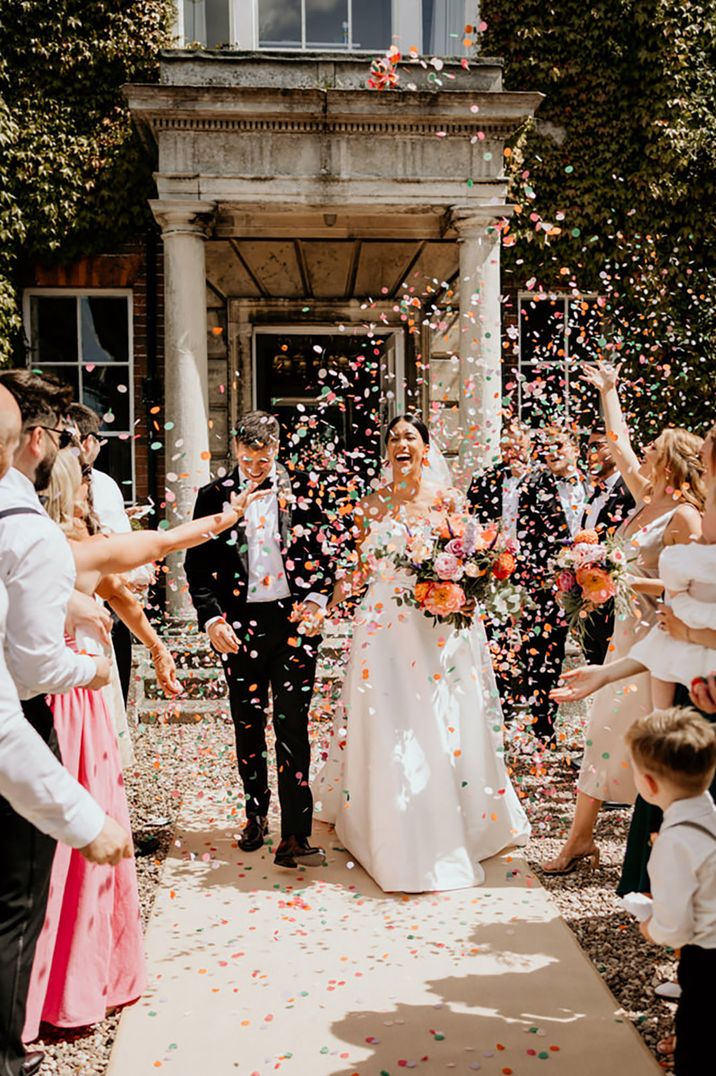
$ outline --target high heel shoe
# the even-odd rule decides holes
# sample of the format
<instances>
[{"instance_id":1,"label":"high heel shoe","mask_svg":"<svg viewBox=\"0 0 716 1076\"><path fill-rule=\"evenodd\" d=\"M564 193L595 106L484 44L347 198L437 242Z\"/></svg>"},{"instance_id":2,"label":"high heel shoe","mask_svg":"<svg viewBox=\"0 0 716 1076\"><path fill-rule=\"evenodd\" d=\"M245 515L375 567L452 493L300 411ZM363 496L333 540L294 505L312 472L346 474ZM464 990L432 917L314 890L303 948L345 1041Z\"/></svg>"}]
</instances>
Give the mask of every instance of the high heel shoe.
<instances>
[{"instance_id":1,"label":"high heel shoe","mask_svg":"<svg viewBox=\"0 0 716 1076\"><path fill-rule=\"evenodd\" d=\"M581 862L586 861L591 869L598 869L600 861L600 850L596 845L592 850L569 857L566 861L564 867L557 867L549 868L544 864L541 868L543 873L554 876L561 876L573 873Z\"/></svg>"}]
</instances>

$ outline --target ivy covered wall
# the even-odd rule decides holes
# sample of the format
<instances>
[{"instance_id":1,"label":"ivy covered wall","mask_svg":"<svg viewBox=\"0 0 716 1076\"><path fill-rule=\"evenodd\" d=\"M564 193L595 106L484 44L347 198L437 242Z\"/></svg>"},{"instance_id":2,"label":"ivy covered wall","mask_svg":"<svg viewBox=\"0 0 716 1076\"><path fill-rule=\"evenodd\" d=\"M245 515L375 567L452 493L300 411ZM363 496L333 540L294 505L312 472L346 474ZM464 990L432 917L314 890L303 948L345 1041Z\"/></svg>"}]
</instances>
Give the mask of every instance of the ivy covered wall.
<instances>
[{"instance_id":1,"label":"ivy covered wall","mask_svg":"<svg viewBox=\"0 0 716 1076\"><path fill-rule=\"evenodd\" d=\"M148 197L152 197L152 157L134 131L120 89L123 83L157 81L159 69L158 50L170 42L172 0L0 0L0 194L0 361L9 359L18 342L20 323L16 281L21 259L70 262L81 256L113 248L149 223Z\"/></svg>"},{"instance_id":2,"label":"ivy covered wall","mask_svg":"<svg viewBox=\"0 0 716 1076\"><path fill-rule=\"evenodd\" d=\"M506 163L518 211L506 237L504 282L529 283L535 294L552 289L594 291L605 296L606 332L594 341L595 354L616 351L632 384L630 399L646 435L662 426L665 418L697 427L714 418L712 396L716 383L716 8L714 0L600 0L590 5L574 0L481 1L480 13L487 26L481 37L482 54L504 57L506 89L540 91L547 96L534 122L515 144Z\"/></svg>"}]
</instances>

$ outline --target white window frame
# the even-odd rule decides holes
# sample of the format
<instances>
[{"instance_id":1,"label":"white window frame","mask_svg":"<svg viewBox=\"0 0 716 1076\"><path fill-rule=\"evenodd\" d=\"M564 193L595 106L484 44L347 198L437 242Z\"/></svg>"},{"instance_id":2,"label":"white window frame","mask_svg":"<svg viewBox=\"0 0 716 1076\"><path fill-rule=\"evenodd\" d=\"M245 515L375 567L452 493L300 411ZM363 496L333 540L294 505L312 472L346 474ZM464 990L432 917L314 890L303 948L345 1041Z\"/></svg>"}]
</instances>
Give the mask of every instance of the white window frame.
<instances>
[{"instance_id":1,"label":"white window frame","mask_svg":"<svg viewBox=\"0 0 716 1076\"><path fill-rule=\"evenodd\" d=\"M35 297L66 298L102 297L111 298L119 297L127 299L128 335L127 391L129 407L129 421L128 438L130 445L131 483L129 487L120 485L125 502L134 503L136 488L135 408L134 385L134 324L133 293L132 289L120 288L93 288L37 287L25 289L23 293L23 317L25 336L28 343L27 356L27 368L33 368L32 339L31 299ZM77 360L73 362L47 364L55 367L60 366L78 370L78 381L81 401L82 393L81 322L78 309L77 328ZM120 432L108 431L101 431L101 438L119 438ZM125 367L123 362L115 365ZM108 367L116 364L107 363Z\"/></svg>"},{"instance_id":2,"label":"white window frame","mask_svg":"<svg viewBox=\"0 0 716 1076\"><path fill-rule=\"evenodd\" d=\"M599 297L597 293L581 294L578 299L566 292L550 292L545 294L543 298L536 296L534 292L524 290L518 292L517 303L518 346L517 359L517 370L520 375L523 368L532 365L522 361L522 325L521 310L523 301L536 302L560 301L563 303L564 319L563 325L564 355L562 359L546 360L541 364L545 366L562 366L565 384L564 394L565 408L565 418L569 421L571 416L570 401L570 369L569 365L570 351L570 335L567 331L569 323L569 305L583 301L596 302ZM517 378L518 392L518 416L522 419L523 409L523 383L521 376Z\"/></svg>"},{"instance_id":3,"label":"white window frame","mask_svg":"<svg viewBox=\"0 0 716 1076\"><path fill-rule=\"evenodd\" d=\"M259 46L259 0L225 0L229 7L230 47L248 51L267 51ZM405 52L413 46L423 52L422 29L422 0L390 0L392 8L392 40ZM176 0L174 27L174 37L179 47L185 45L183 0ZM475 24L479 21L479 0L464 0L464 25ZM304 48L284 46L279 51L302 52ZM354 51L373 55L376 50L355 50L345 49L347 53ZM462 56L467 51L461 46L454 55ZM339 47L335 46L324 51L331 51ZM352 0L355 4L361 0Z\"/></svg>"},{"instance_id":4,"label":"white window frame","mask_svg":"<svg viewBox=\"0 0 716 1076\"><path fill-rule=\"evenodd\" d=\"M342 334L336 324L297 325L280 323L253 326L251 349L252 407L257 408L258 387L257 374L257 336L262 335L328 335L336 337L345 336L379 337L386 338L392 335L395 352L395 381L393 405L396 415L405 411L405 338L403 328L394 326L371 330L361 325L355 326L346 326ZM381 428L381 436L386 432Z\"/></svg>"}]
</instances>

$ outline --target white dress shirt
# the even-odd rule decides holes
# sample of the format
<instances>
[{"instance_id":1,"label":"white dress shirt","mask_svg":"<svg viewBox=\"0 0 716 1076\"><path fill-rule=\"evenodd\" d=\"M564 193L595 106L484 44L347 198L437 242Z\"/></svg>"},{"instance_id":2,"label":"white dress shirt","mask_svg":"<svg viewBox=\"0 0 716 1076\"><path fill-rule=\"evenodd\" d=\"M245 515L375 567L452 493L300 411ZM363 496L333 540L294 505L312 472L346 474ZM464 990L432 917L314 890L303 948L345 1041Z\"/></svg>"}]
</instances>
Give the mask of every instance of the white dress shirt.
<instances>
[{"instance_id":1,"label":"white dress shirt","mask_svg":"<svg viewBox=\"0 0 716 1076\"><path fill-rule=\"evenodd\" d=\"M502 531L512 540L516 540L519 512L519 502L521 489L526 475L518 475L506 474L503 480L502 497Z\"/></svg>"},{"instance_id":2,"label":"white dress shirt","mask_svg":"<svg viewBox=\"0 0 716 1076\"><path fill-rule=\"evenodd\" d=\"M598 495L588 503L585 509L585 516L583 524L584 529L595 529L599 515L607 502L620 478L620 473L616 471L599 486L596 487L599 491Z\"/></svg>"},{"instance_id":3,"label":"white dress shirt","mask_svg":"<svg viewBox=\"0 0 716 1076\"><path fill-rule=\"evenodd\" d=\"M6 589L0 582L0 795L6 798L13 808L41 831L72 847L82 848L96 838L104 825L105 814L86 790L73 779L23 715L15 686L7 670L3 648L8 602Z\"/></svg>"},{"instance_id":4,"label":"white dress shirt","mask_svg":"<svg viewBox=\"0 0 716 1076\"><path fill-rule=\"evenodd\" d=\"M573 481L562 479L556 479L558 493L569 529L572 538L579 531L584 512L586 497L586 490L581 480L575 475Z\"/></svg>"},{"instance_id":5,"label":"white dress shirt","mask_svg":"<svg viewBox=\"0 0 716 1076\"><path fill-rule=\"evenodd\" d=\"M64 628L68 602L75 584L76 570L70 546L60 528L47 516L30 481L17 469L11 468L0 481L0 511L16 507L28 507L36 511L0 520L0 579L7 589L9 601L5 646L7 666L22 700L41 694L62 693L89 683L95 677L96 667L91 657L76 653L64 645Z\"/></svg>"},{"instance_id":6,"label":"white dress shirt","mask_svg":"<svg viewBox=\"0 0 716 1076\"><path fill-rule=\"evenodd\" d=\"M125 509L123 496L119 486L111 476L93 468L91 472L92 497L95 512L103 528L113 533L127 533L131 531L131 524Z\"/></svg>"},{"instance_id":7,"label":"white dress shirt","mask_svg":"<svg viewBox=\"0 0 716 1076\"><path fill-rule=\"evenodd\" d=\"M649 931L655 943L675 948L690 944L716 950L716 807L709 793L676 801L665 810L661 829L652 849L648 867L653 899L653 910ZM708 831L704 832L683 822L693 823Z\"/></svg>"},{"instance_id":8,"label":"white dress shirt","mask_svg":"<svg viewBox=\"0 0 716 1076\"><path fill-rule=\"evenodd\" d=\"M278 498L275 489L272 493L253 502L246 510L246 541L248 549L248 581L246 602L250 604L279 601L292 597L281 550L281 542ZM312 602L325 609L328 599L325 595L312 592L303 600ZM268 476L275 488L277 470L274 464ZM217 616L206 621L205 630L222 618ZM248 481L239 468L243 489Z\"/></svg>"}]
</instances>

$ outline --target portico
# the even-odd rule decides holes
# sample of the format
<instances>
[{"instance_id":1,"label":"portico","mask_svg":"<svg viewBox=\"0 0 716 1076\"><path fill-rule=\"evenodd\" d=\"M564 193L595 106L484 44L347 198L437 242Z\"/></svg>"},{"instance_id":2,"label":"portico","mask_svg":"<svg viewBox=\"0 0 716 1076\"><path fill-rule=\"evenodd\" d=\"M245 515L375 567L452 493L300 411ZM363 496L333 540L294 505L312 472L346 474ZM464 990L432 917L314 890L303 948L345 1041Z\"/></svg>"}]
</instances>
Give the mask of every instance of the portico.
<instances>
[{"instance_id":1,"label":"portico","mask_svg":"<svg viewBox=\"0 0 716 1076\"><path fill-rule=\"evenodd\" d=\"M291 329L319 333L324 365L342 357L324 337L361 334L379 345L381 423L406 403L428 412L449 453L464 443L464 466L485 466L495 457L499 433L500 385L500 222L509 215L503 166L504 143L541 102L540 94L503 92L499 60L444 61L441 71L426 62L401 64L399 88L382 93L365 87L370 67L365 57L323 54L172 52L163 54L161 84L125 87L133 117L158 145L157 198L151 206L162 231L165 249L166 403L175 439L167 444L167 469L178 509L185 515L213 460L225 458L227 434L239 410L257 405L257 341L261 333L281 334L291 359ZM310 363L297 346L290 400L315 402ZM438 367L451 384L430 392ZM307 370L305 394L297 390L296 371ZM280 354L264 374L270 378L283 369Z\"/></svg>"}]
</instances>

